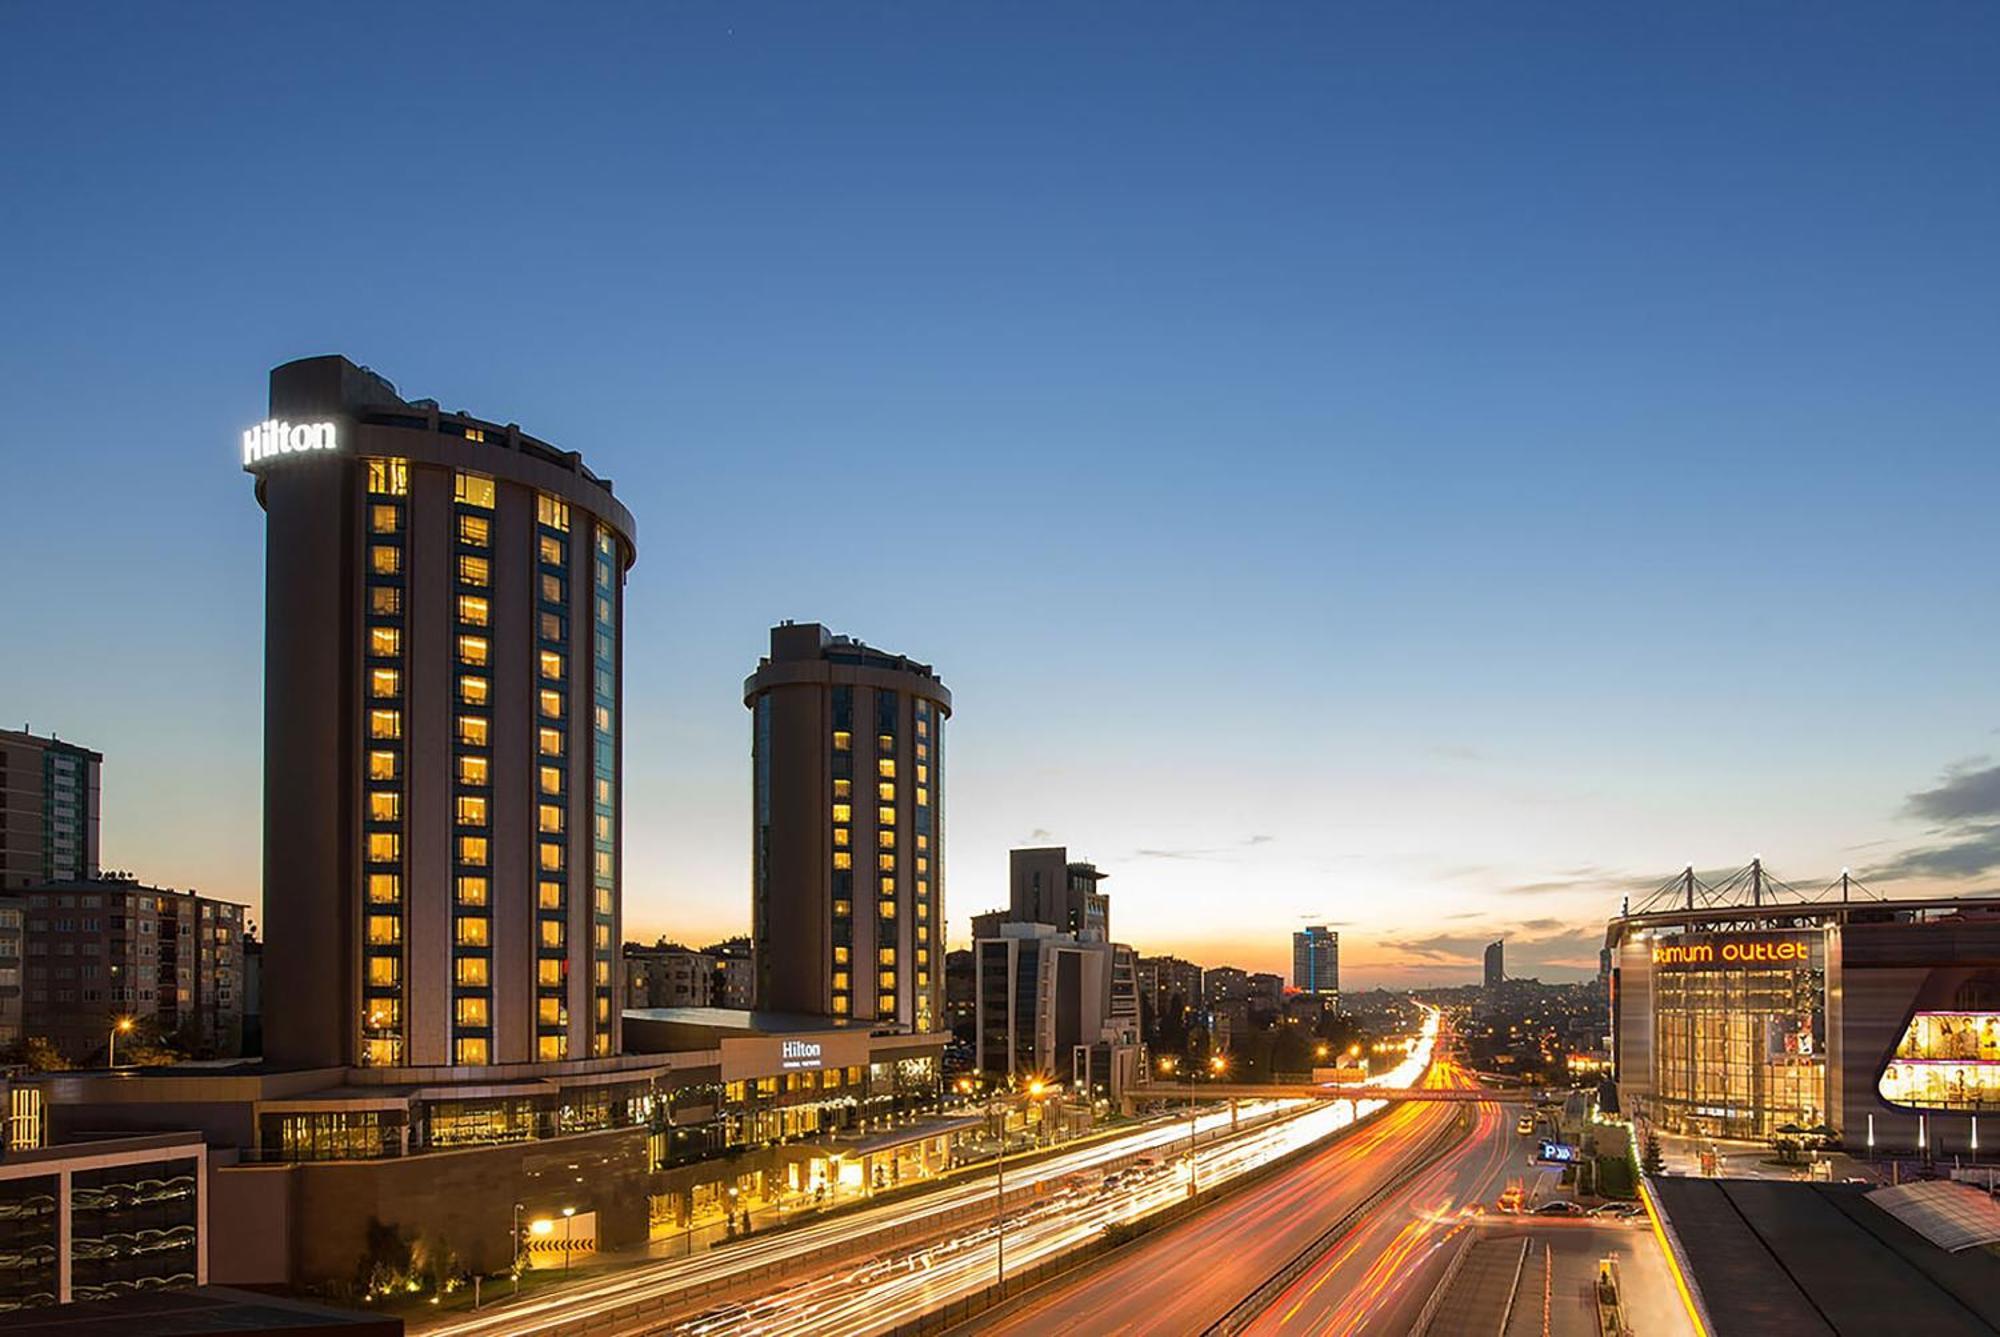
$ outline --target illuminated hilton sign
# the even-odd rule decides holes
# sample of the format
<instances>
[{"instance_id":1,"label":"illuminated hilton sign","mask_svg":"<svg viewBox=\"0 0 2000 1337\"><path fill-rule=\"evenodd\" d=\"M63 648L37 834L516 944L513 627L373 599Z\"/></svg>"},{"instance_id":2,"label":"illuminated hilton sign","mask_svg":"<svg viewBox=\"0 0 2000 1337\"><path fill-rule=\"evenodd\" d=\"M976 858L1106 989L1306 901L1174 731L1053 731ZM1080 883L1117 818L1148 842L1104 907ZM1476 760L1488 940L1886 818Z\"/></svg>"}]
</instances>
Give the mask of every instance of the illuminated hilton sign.
<instances>
[{"instance_id":1,"label":"illuminated hilton sign","mask_svg":"<svg viewBox=\"0 0 2000 1337\"><path fill-rule=\"evenodd\" d=\"M1748 935L1685 936L1675 940L1656 942L1651 949L1651 961L1657 967L1680 969L1705 967L1804 966L1811 962L1811 941L1809 937L1793 935L1752 934Z\"/></svg>"},{"instance_id":2,"label":"illuminated hilton sign","mask_svg":"<svg viewBox=\"0 0 2000 1337\"><path fill-rule=\"evenodd\" d=\"M822 1052L820 1042L796 1040L784 1040L781 1046L781 1062L784 1069L804 1069L819 1068L822 1064Z\"/></svg>"},{"instance_id":3,"label":"illuminated hilton sign","mask_svg":"<svg viewBox=\"0 0 2000 1337\"><path fill-rule=\"evenodd\" d=\"M243 432L243 466L249 470L277 456L337 450L336 424L330 421L302 424L297 424L271 419Z\"/></svg>"}]
</instances>

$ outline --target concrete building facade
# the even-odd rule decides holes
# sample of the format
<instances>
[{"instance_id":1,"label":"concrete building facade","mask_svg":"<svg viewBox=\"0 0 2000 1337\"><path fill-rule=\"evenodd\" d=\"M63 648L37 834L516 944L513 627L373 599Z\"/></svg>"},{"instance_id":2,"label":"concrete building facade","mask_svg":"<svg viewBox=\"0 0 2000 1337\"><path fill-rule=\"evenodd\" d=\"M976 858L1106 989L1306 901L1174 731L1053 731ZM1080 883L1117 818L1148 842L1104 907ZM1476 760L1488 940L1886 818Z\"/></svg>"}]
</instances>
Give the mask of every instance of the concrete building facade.
<instances>
[{"instance_id":1,"label":"concrete building facade","mask_svg":"<svg viewBox=\"0 0 2000 1337\"><path fill-rule=\"evenodd\" d=\"M265 961L287 997L264 1021L265 1055L286 1065L459 1069L609 1056L618 1052L623 586L635 553L633 517L577 456L505 426L400 397L387 380L336 355L287 363L270 373L270 420L244 433L244 465L267 516L265 714Z\"/></svg>"},{"instance_id":2,"label":"concrete building facade","mask_svg":"<svg viewBox=\"0 0 2000 1337\"><path fill-rule=\"evenodd\" d=\"M1295 931L1292 936L1292 983L1295 988L1313 996L1337 996L1339 992L1339 934L1323 925L1318 925Z\"/></svg>"},{"instance_id":3,"label":"concrete building facade","mask_svg":"<svg viewBox=\"0 0 2000 1337\"><path fill-rule=\"evenodd\" d=\"M13 890L38 883L96 877L100 871L100 801L102 754L68 742L23 731L0 730L0 891Z\"/></svg>"},{"instance_id":4,"label":"concrete building facade","mask_svg":"<svg viewBox=\"0 0 2000 1337\"><path fill-rule=\"evenodd\" d=\"M759 1010L849 1019L925 1033L943 1027L945 730L952 697L930 666L831 633L821 625L785 623L771 630L770 652L744 684L744 700L753 717L753 950Z\"/></svg>"}]
</instances>

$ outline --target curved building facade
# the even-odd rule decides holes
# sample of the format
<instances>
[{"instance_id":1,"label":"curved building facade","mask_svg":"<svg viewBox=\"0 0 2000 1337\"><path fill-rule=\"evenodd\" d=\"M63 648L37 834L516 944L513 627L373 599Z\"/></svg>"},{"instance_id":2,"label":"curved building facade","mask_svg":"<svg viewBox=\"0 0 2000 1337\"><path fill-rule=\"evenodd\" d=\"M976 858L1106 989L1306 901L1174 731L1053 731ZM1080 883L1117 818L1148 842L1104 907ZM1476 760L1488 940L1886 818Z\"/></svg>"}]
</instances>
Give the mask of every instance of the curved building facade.
<instances>
[{"instance_id":1,"label":"curved building facade","mask_svg":"<svg viewBox=\"0 0 2000 1337\"><path fill-rule=\"evenodd\" d=\"M758 1009L831 1017L923 1033L943 1028L944 859L944 728L952 698L931 667L829 632L819 624L784 624L771 630L770 653L745 683L744 698L753 715L753 944Z\"/></svg>"},{"instance_id":2,"label":"curved building facade","mask_svg":"<svg viewBox=\"0 0 2000 1337\"><path fill-rule=\"evenodd\" d=\"M1622 1106L1672 1132L1699 1137L1766 1140L1812 1133L1837 1139L1849 1150L1968 1152L1977 1145L1979 1115L2000 1115L2000 903L1964 898L1773 904L1691 905L1624 916L1610 923L1607 943L1613 954L1613 1035L1616 1078Z\"/></svg>"},{"instance_id":3,"label":"curved building facade","mask_svg":"<svg viewBox=\"0 0 2000 1337\"><path fill-rule=\"evenodd\" d=\"M265 1057L276 1064L458 1069L603 1057L618 1053L623 584L635 556L633 518L577 456L503 426L400 398L386 379L335 355L287 363L270 373L270 421L244 433L244 464L267 516L264 850L266 987L282 1001L267 1009Z\"/></svg>"}]
</instances>

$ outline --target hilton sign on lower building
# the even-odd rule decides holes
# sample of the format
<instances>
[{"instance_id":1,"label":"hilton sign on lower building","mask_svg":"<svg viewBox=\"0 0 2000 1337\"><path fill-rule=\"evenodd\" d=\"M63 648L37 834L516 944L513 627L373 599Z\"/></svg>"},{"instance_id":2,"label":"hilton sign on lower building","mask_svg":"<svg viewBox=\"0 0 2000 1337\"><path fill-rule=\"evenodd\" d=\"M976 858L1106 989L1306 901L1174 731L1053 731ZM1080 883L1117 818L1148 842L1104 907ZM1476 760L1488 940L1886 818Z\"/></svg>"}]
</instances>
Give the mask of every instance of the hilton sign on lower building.
<instances>
[{"instance_id":1,"label":"hilton sign on lower building","mask_svg":"<svg viewBox=\"0 0 2000 1337\"><path fill-rule=\"evenodd\" d=\"M785 1040L781 1048L781 1064L784 1069L791 1070L817 1069L822 1066L822 1046L820 1042L799 1040Z\"/></svg>"}]
</instances>

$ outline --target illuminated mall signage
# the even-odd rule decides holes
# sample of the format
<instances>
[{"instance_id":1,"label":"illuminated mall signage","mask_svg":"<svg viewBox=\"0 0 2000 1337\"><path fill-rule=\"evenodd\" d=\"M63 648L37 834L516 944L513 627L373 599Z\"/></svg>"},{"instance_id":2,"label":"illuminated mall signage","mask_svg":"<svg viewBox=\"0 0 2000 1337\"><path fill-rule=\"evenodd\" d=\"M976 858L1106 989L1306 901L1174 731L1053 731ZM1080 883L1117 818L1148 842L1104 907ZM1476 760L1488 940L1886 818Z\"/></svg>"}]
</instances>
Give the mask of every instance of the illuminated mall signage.
<instances>
[{"instance_id":1,"label":"illuminated mall signage","mask_svg":"<svg viewBox=\"0 0 2000 1337\"><path fill-rule=\"evenodd\" d=\"M1651 961L1657 967L1671 969L1805 966L1810 964L1812 938L1808 935L1745 934L1732 935L1685 936L1657 941L1651 947Z\"/></svg>"},{"instance_id":2,"label":"illuminated mall signage","mask_svg":"<svg viewBox=\"0 0 2000 1337\"><path fill-rule=\"evenodd\" d=\"M331 421L297 424L271 419L243 432L243 465L248 470L279 456L337 450L336 424Z\"/></svg>"},{"instance_id":3,"label":"illuminated mall signage","mask_svg":"<svg viewBox=\"0 0 2000 1337\"><path fill-rule=\"evenodd\" d=\"M781 1049L781 1065L786 1070L815 1069L822 1067L822 1048L820 1042L799 1040L784 1040Z\"/></svg>"}]
</instances>

